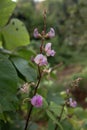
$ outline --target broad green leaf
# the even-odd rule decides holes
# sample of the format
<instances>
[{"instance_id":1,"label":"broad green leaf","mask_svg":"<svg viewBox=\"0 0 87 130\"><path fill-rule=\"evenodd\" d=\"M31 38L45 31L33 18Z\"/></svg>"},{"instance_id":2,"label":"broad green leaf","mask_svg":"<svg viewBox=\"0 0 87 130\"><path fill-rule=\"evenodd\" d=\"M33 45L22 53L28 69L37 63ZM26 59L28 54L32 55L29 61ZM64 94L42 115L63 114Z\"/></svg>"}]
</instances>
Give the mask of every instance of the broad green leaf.
<instances>
[{"instance_id":1,"label":"broad green leaf","mask_svg":"<svg viewBox=\"0 0 87 130\"><path fill-rule=\"evenodd\" d=\"M7 130L8 127L8 130L24 130L25 124L26 122L24 120L20 120L20 118L19 118L15 120L14 118L14 122L9 122L3 123L5 122L0 122L0 126L3 126L1 128L3 129L0 129L1 130ZM36 123L32 122L30 122L30 124L28 126L27 130L38 130L38 125ZM16 116L16 118L17 118L17 117Z\"/></svg>"},{"instance_id":2,"label":"broad green leaf","mask_svg":"<svg viewBox=\"0 0 87 130\"><path fill-rule=\"evenodd\" d=\"M63 130L76 130L72 127L74 126L69 122L67 121L69 120L63 120L61 123L63 128L65 129ZM60 129L59 128L59 130L60 130Z\"/></svg>"},{"instance_id":3,"label":"broad green leaf","mask_svg":"<svg viewBox=\"0 0 87 130\"><path fill-rule=\"evenodd\" d=\"M55 126L56 125L54 125L52 120L49 120L48 123L48 129L46 130L54 130Z\"/></svg>"},{"instance_id":4,"label":"broad green leaf","mask_svg":"<svg viewBox=\"0 0 87 130\"><path fill-rule=\"evenodd\" d=\"M28 127L28 130L38 130L38 125L35 123L33 122L32 121Z\"/></svg>"},{"instance_id":5,"label":"broad green leaf","mask_svg":"<svg viewBox=\"0 0 87 130\"><path fill-rule=\"evenodd\" d=\"M49 108L51 112L52 111L55 115L59 116L61 112L62 106L58 105L53 102L50 102Z\"/></svg>"},{"instance_id":6,"label":"broad green leaf","mask_svg":"<svg viewBox=\"0 0 87 130\"><path fill-rule=\"evenodd\" d=\"M85 130L87 129L87 117L84 121L83 126L82 126L84 129Z\"/></svg>"},{"instance_id":7,"label":"broad green leaf","mask_svg":"<svg viewBox=\"0 0 87 130\"><path fill-rule=\"evenodd\" d=\"M0 120L3 120L5 123L6 119L4 115L3 111L0 111ZM1 105L0 107L1 109ZM0 130L1 130L1 129L0 128Z\"/></svg>"},{"instance_id":8,"label":"broad green leaf","mask_svg":"<svg viewBox=\"0 0 87 130\"><path fill-rule=\"evenodd\" d=\"M36 76L36 71L30 66L29 65L28 61L20 57L11 57L11 59L17 70L25 77L26 81L30 82L35 81L36 81L37 75Z\"/></svg>"},{"instance_id":9,"label":"broad green leaf","mask_svg":"<svg viewBox=\"0 0 87 130\"><path fill-rule=\"evenodd\" d=\"M48 106L48 104L45 98L43 98L43 107L42 105L43 109L46 109Z\"/></svg>"},{"instance_id":10,"label":"broad green leaf","mask_svg":"<svg viewBox=\"0 0 87 130\"><path fill-rule=\"evenodd\" d=\"M16 91L17 93L17 83L18 83L16 70L15 69L14 67L8 58L0 54L0 112L12 110L14 110L15 106L15 102L17 102Z\"/></svg>"},{"instance_id":11,"label":"broad green leaf","mask_svg":"<svg viewBox=\"0 0 87 130\"><path fill-rule=\"evenodd\" d=\"M30 42L30 40L28 32L26 28L25 27L24 23L17 19L11 19L10 23L6 26L3 28L2 33L2 45L4 41L4 47L8 49L13 49L20 46L28 45Z\"/></svg>"},{"instance_id":12,"label":"broad green leaf","mask_svg":"<svg viewBox=\"0 0 87 130\"><path fill-rule=\"evenodd\" d=\"M21 47L20 47L16 49L16 53L20 56L27 60L31 59L32 56L35 55L35 51L28 46L23 47L25 46Z\"/></svg>"},{"instance_id":13,"label":"broad green leaf","mask_svg":"<svg viewBox=\"0 0 87 130\"><path fill-rule=\"evenodd\" d=\"M74 112L77 117L79 117L79 119L87 119L87 109L85 109L85 110L79 107L78 107L76 108L75 108Z\"/></svg>"},{"instance_id":14,"label":"broad green leaf","mask_svg":"<svg viewBox=\"0 0 87 130\"><path fill-rule=\"evenodd\" d=\"M10 16L11 16L12 12L14 9L16 5L15 3L10 0L0 0L0 27L2 27L7 23Z\"/></svg>"},{"instance_id":15,"label":"broad green leaf","mask_svg":"<svg viewBox=\"0 0 87 130\"><path fill-rule=\"evenodd\" d=\"M47 96L47 100L48 102L52 101L58 105L63 104L64 103L64 99L57 93L52 93L49 89Z\"/></svg>"},{"instance_id":16,"label":"broad green leaf","mask_svg":"<svg viewBox=\"0 0 87 130\"><path fill-rule=\"evenodd\" d=\"M49 116L51 120L59 126L61 130L64 130L60 123L61 122L58 122L56 118L53 114L51 114L53 113L48 110L46 110L47 115Z\"/></svg>"},{"instance_id":17,"label":"broad green leaf","mask_svg":"<svg viewBox=\"0 0 87 130\"><path fill-rule=\"evenodd\" d=\"M82 123L78 121L76 117L75 116L72 118L68 119L69 124L72 124L74 130L78 130L82 127Z\"/></svg>"},{"instance_id":18,"label":"broad green leaf","mask_svg":"<svg viewBox=\"0 0 87 130\"><path fill-rule=\"evenodd\" d=\"M10 126L9 130L24 130L25 122L25 121L18 119L20 120L15 120L14 123L9 123L9 127Z\"/></svg>"}]
</instances>

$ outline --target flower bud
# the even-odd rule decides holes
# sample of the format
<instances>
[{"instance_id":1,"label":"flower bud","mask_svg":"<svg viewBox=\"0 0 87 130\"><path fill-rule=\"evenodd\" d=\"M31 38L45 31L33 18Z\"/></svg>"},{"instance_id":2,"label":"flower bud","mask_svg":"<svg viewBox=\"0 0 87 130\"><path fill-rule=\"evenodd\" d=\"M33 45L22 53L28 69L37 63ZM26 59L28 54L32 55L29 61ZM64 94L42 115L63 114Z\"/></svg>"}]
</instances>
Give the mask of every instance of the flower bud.
<instances>
[{"instance_id":1,"label":"flower bud","mask_svg":"<svg viewBox=\"0 0 87 130\"><path fill-rule=\"evenodd\" d=\"M20 92L25 93L29 93L29 85L30 84L26 83L20 88Z\"/></svg>"},{"instance_id":2,"label":"flower bud","mask_svg":"<svg viewBox=\"0 0 87 130\"><path fill-rule=\"evenodd\" d=\"M41 38L41 34L39 33L37 27L36 29L35 27L34 32L33 34L35 38Z\"/></svg>"},{"instance_id":3,"label":"flower bud","mask_svg":"<svg viewBox=\"0 0 87 130\"><path fill-rule=\"evenodd\" d=\"M52 28L49 29L51 30L47 33L46 37L48 38L51 38L55 36L55 30Z\"/></svg>"},{"instance_id":4,"label":"flower bud","mask_svg":"<svg viewBox=\"0 0 87 130\"><path fill-rule=\"evenodd\" d=\"M42 96L38 95L36 95L32 97L31 102L32 105L37 108L42 107L43 103L43 99Z\"/></svg>"}]
</instances>

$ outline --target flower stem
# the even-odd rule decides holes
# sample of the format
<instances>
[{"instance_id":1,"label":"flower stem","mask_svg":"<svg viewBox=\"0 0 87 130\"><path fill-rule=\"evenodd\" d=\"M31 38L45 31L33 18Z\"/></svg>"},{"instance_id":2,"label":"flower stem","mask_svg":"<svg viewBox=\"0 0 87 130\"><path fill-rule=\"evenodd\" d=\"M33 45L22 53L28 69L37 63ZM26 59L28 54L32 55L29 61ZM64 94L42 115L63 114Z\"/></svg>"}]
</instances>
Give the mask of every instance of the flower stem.
<instances>
[{"instance_id":1,"label":"flower stem","mask_svg":"<svg viewBox=\"0 0 87 130\"><path fill-rule=\"evenodd\" d=\"M61 112L59 117L57 117L57 118L60 123L64 110L65 104L63 104ZM57 123L54 129L55 130L57 130L59 126L58 127Z\"/></svg>"},{"instance_id":2,"label":"flower stem","mask_svg":"<svg viewBox=\"0 0 87 130\"><path fill-rule=\"evenodd\" d=\"M46 14L47 12L45 8L44 12L44 16L43 14L44 20L44 33L46 33Z\"/></svg>"},{"instance_id":3,"label":"flower stem","mask_svg":"<svg viewBox=\"0 0 87 130\"><path fill-rule=\"evenodd\" d=\"M42 32L42 36L43 36L41 41L40 52L41 54L43 51L43 49L44 39L45 41L44 36L46 32L46 10L44 10L44 30ZM28 113L28 114L25 126L24 130L27 130L30 119L31 114L33 109L33 105L31 103L30 109ZM35 96L37 92L37 90L39 86L42 76L42 75L39 65L38 68L39 78L36 86L35 89L33 96Z\"/></svg>"},{"instance_id":4,"label":"flower stem","mask_svg":"<svg viewBox=\"0 0 87 130\"><path fill-rule=\"evenodd\" d=\"M27 130L28 125L31 113L33 109L33 106L31 105L28 115L25 126L24 130Z\"/></svg>"},{"instance_id":5,"label":"flower stem","mask_svg":"<svg viewBox=\"0 0 87 130\"><path fill-rule=\"evenodd\" d=\"M33 109L33 105L31 104L28 114L26 121L25 127L24 130L27 130L30 119L31 114ZM33 96L35 96L37 92L37 90L39 86L42 76L41 74L40 67L38 65L39 78L36 86L35 89Z\"/></svg>"}]
</instances>

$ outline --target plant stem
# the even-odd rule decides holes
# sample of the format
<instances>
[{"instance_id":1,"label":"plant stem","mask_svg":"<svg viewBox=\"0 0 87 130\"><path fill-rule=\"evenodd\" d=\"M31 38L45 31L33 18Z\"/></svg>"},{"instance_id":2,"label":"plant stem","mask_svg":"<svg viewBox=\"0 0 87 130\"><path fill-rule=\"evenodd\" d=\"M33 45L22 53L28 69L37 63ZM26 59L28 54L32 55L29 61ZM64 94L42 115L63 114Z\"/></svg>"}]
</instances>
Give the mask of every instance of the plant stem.
<instances>
[{"instance_id":1,"label":"plant stem","mask_svg":"<svg viewBox=\"0 0 87 130\"><path fill-rule=\"evenodd\" d=\"M44 20L44 33L46 33L46 14L47 12L45 8L44 12L44 16L43 14Z\"/></svg>"},{"instance_id":2,"label":"plant stem","mask_svg":"<svg viewBox=\"0 0 87 130\"><path fill-rule=\"evenodd\" d=\"M33 105L31 103L30 109L28 113L28 114L25 126L24 130L27 130L30 119L31 114L33 109ZM37 92L37 90L39 86L42 76L41 74L40 67L38 65L39 78L36 86L35 89L33 96L35 96Z\"/></svg>"},{"instance_id":3,"label":"plant stem","mask_svg":"<svg viewBox=\"0 0 87 130\"><path fill-rule=\"evenodd\" d=\"M65 104L64 103L59 117L57 117L58 121L60 122L64 111ZM55 130L57 130L59 126L58 127L57 123L54 129Z\"/></svg>"},{"instance_id":4,"label":"plant stem","mask_svg":"<svg viewBox=\"0 0 87 130\"><path fill-rule=\"evenodd\" d=\"M42 76L42 74L39 66L38 64L38 68L39 78L36 86L35 89L33 96L35 96L37 92L37 90L39 86ZM25 126L24 130L27 130L30 119L30 118L33 108L32 104L31 103L30 109L28 113L28 114ZM44 31L42 31L42 35L44 36L46 32L46 10L44 10ZM44 37L42 37L40 49L40 53L44 52L43 51Z\"/></svg>"},{"instance_id":5,"label":"plant stem","mask_svg":"<svg viewBox=\"0 0 87 130\"><path fill-rule=\"evenodd\" d=\"M44 40L45 40L44 36L46 33L46 15L47 11L45 9L43 15L44 23L44 27L42 33L42 37L40 49L40 53L42 53L43 49Z\"/></svg>"},{"instance_id":6,"label":"plant stem","mask_svg":"<svg viewBox=\"0 0 87 130\"><path fill-rule=\"evenodd\" d=\"M28 125L31 113L33 109L33 106L31 105L28 115L25 126L24 130L27 130Z\"/></svg>"},{"instance_id":7,"label":"plant stem","mask_svg":"<svg viewBox=\"0 0 87 130\"><path fill-rule=\"evenodd\" d=\"M40 53L42 53L43 50L44 38L42 38L41 43L40 49Z\"/></svg>"}]
</instances>

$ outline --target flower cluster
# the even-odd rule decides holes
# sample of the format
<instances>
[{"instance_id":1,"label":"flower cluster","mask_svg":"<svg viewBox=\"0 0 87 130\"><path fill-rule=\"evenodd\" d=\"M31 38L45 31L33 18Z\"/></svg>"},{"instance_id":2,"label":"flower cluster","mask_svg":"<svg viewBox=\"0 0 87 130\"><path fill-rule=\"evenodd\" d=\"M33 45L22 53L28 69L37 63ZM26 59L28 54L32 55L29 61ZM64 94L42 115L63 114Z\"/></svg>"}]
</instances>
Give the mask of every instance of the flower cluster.
<instances>
[{"instance_id":1,"label":"flower cluster","mask_svg":"<svg viewBox=\"0 0 87 130\"><path fill-rule=\"evenodd\" d=\"M51 48L52 43L51 45L51 43L47 43L44 48L43 51L45 52L46 56L45 56L42 54L38 54L34 59L34 61L37 65L42 66L47 65L48 64L47 59L46 55L47 56L54 56L56 52L52 49ZM51 38L55 36L55 32L53 28L50 28L50 31L46 34L42 35L39 33L37 28L34 29L34 34L33 34L35 38Z\"/></svg>"},{"instance_id":2,"label":"flower cluster","mask_svg":"<svg viewBox=\"0 0 87 130\"><path fill-rule=\"evenodd\" d=\"M75 107L77 106L77 102L71 98L70 89L68 89L67 88L66 93L68 97L67 105L69 105L69 106L74 108Z\"/></svg>"},{"instance_id":3,"label":"flower cluster","mask_svg":"<svg viewBox=\"0 0 87 130\"><path fill-rule=\"evenodd\" d=\"M50 28L50 30L47 34L48 38L51 38L55 36L55 32L53 28Z\"/></svg>"},{"instance_id":4,"label":"flower cluster","mask_svg":"<svg viewBox=\"0 0 87 130\"><path fill-rule=\"evenodd\" d=\"M71 98L69 98L69 105L74 108L75 107L77 106L77 102Z\"/></svg>"},{"instance_id":5,"label":"flower cluster","mask_svg":"<svg viewBox=\"0 0 87 130\"><path fill-rule=\"evenodd\" d=\"M55 51L51 49L51 45L53 45L51 43L47 43L44 47L44 44L42 48L41 48L43 52L37 55L33 60L37 65L42 66L43 66L48 64L47 59L48 56L54 56L55 55ZM53 28L50 28L50 30L46 35L45 33L41 34L39 33L37 28L34 29L34 34L33 34L35 38L43 38L41 39L46 38L51 38L55 36L55 32ZM42 96L38 95L36 95L32 97L31 99L31 103L34 107L38 107L37 108L42 106L43 102L43 100ZM45 56L42 54L45 53Z\"/></svg>"},{"instance_id":6,"label":"flower cluster","mask_svg":"<svg viewBox=\"0 0 87 130\"><path fill-rule=\"evenodd\" d=\"M44 38L53 38L55 35L55 30L52 28L50 28L50 30L46 35L45 33ZM37 27L36 29L35 27L34 32L33 34L35 38L42 38L42 35L39 33Z\"/></svg>"}]
</instances>

